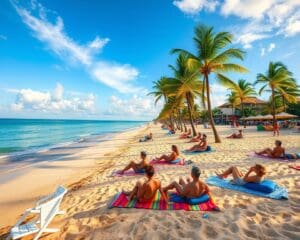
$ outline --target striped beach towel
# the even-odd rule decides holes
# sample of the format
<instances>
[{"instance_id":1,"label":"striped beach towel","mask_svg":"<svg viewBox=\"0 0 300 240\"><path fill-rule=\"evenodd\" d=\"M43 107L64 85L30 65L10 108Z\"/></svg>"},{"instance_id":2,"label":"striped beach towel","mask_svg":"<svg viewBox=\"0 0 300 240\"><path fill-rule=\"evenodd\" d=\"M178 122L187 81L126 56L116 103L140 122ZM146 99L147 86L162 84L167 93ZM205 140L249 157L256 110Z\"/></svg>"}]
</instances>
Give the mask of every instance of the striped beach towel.
<instances>
[{"instance_id":1,"label":"striped beach towel","mask_svg":"<svg viewBox=\"0 0 300 240\"><path fill-rule=\"evenodd\" d=\"M159 191L157 191L157 192L153 199L143 203L138 202L135 198L129 202L126 195L122 193L118 193L113 200L110 206L110 208L133 208L142 209L163 210L175 210L198 211L220 211L218 207L211 198L206 202L195 205L190 205L186 203L180 203L170 202L170 201L167 203L162 199ZM169 193L169 197L171 197L173 193Z\"/></svg>"}]
</instances>

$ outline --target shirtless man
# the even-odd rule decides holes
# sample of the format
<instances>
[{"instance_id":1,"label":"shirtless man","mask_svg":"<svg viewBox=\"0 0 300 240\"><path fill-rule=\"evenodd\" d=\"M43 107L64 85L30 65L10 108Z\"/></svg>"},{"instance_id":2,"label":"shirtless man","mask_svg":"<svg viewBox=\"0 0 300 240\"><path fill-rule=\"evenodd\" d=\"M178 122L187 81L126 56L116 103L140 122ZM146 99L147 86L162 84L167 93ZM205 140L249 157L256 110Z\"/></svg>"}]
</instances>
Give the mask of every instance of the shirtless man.
<instances>
[{"instance_id":1,"label":"shirtless man","mask_svg":"<svg viewBox=\"0 0 300 240\"><path fill-rule=\"evenodd\" d=\"M139 140L139 142L145 142L151 140L153 140L153 136L151 132L150 131L149 135L147 135Z\"/></svg>"},{"instance_id":2,"label":"shirtless man","mask_svg":"<svg viewBox=\"0 0 300 240\"><path fill-rule=\"evenodd\" d=\"M199 168L195 166L193 166L191 172L191 174L192 180L188 178L187 181L186 181L181 178L180 178L178 183L175 181L173 182L169 185L163 188L163 192L164 190L166 197L168 191L174 189L176 189L177 193L182 197L192 198L196 198L201 196L209 192L209 189L207 185L203 182L199 180L200 175L201 173Z\"/></svg>"},{"instance_id":3,"label":"shirtless man","mask_svg":"<svg viewBox=\"0 0 300 240\"><path fill-rule=\"evenodd\" d=\"M155 195L157 190L159 190L163 199L167 202L167 199L164 192L162 191L161 184L159 180L153 178L155 171L154 172L154 167L150 165L149 165L145 168L145 172L147 179L144 183L138 181L132 191L127 192L123 191L124 194L129 196L129 201L136 197L139 202L145 202L152 199Z\"/></svg>"},{"instance_id":4,"label":"shirtless man","mask_svg":"<svg viewBox=\"0 0 300 240\"><path fill-rule=\"evenodd\" d=\"M266 174L266 170L265 167L259 164L256 164L249 169L245 175L236 167L235 166L231 167L222 173L220 174L216 173L219 178L226 178L230 175L232 175L233 179L232 182L235 184L239 185L243 185L249 182L258 183L262 182Z\"/></svg>"},{"instance_id":5,"label":"shirtless man","mask_svg":"<svg viewBox=\"0 0 300 240\"><path fill-rule=\"evenodd\" d=\"M197 142L201 141L202 134L199 132L197 136L192 138L189 142Z\"/></svg>"},{"instance_id":6,"label":"shirtless man","mask_svg":"<svg viewBox=\"0 0 300 240\"><path fill-rule=\"evenodd\" d=\"M285 149L281 146L282 144L283 143L279 140L276 140L275 143L275 148L273 148L273 151L271 148L267 148L262 151L258 152L254 152L258 155L265 155L272 158L278 158L283 157L285 153Z\"/></svg>"},{"instance_id":7,"label":"shirtless man","mask_svg":"<svg viewBox=\"0 0 300 240\"><path fill-rule=\"evenodd\" d=\"M203 136L200 142L189 149L185 150L188 152L202 151L206 151L208 145L207 144L206 138L207 138L206 134L203 134Z\"/></svg>"},{"instance_id":8,"label":"shirtless man","mask_svg":"<svg viewBox=\"0 0 300 240\"><path fill-rule=\"evenodd\" d=\"M172 148L172 150L171 154L167 155L165 154L157 158L155 158L155 161L159 161L157 162L162 161L169 162L173 161L177 159L179 155L179 151L177 146L176 145L172 145L171 150Z\"/></svg>"},{"instance_id":9,"label":"shirtless man","mask_svg":"<svg viewBox=\"0 0 300 240\"><path fill-rule=\"evenodd\" d=\"M234 133L226 138L243 138L242 130L241 129L237 131L239 131L239 133Z\"/></svg>"},{"instance_id":10,"label":"shirtless man","mask_svg":"<svg viewBox=\"0 0 300 240\"><path fill-rule=\"evenodd\" d=\"M145 167L149 165L146 160L147 158L147 153L144 151L143 151L140 153L141 161L142 162L136 163L133 161L130 162L120 173L120 174L124 174L124 172L130 169L133 169L136 173L140 172L145 169Z\"/></svg>"}]
</instances>

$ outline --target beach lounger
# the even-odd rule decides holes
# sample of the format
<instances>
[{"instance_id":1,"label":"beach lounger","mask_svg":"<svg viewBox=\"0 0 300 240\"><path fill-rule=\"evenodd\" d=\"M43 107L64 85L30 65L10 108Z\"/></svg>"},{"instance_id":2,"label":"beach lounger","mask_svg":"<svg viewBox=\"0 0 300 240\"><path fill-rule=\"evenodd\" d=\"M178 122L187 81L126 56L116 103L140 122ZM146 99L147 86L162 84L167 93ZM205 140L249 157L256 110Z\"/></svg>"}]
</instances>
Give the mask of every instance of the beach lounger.
<instances>
[{"instance_id":1,"label":"beach lounger","mask_svg":"<svg viewBox=\"0 0 300 240\"><path fill-rule=\"evenodd\" d=\"M28 235L35 234L33 239L36 240L41 236L43 232L50 233L59 231L59 229L51 228L47 228L47 227L54 217L58 214L64 214L64 211L59 211L59 207L62 200L67 191L63 186L59 186L54 193L39 200L34 208L27 209L17 222L15 226L11 229L9 237L11 239L18 239ZM36 214L38 217L28 223L22 224L28 214Z\"/></svg>"},{"instance_id":2,"label":"beach lounger","mask_svg":"<svg viewBox=\"0 0 300 240\"><path fill-rule=\"evenodd\" d=\"M253 190L254 188L251 189L244 186L233 184L229 180L225 179L222 179L216 176L212 176L208 178L207 177L206 182L207 184L223 188L241 192L262 197L270 198L280 200L284 199L288 199L288 193L286 188L278 186L276 183L272 192L265 192Z\"/></svg>"}]
</instances>

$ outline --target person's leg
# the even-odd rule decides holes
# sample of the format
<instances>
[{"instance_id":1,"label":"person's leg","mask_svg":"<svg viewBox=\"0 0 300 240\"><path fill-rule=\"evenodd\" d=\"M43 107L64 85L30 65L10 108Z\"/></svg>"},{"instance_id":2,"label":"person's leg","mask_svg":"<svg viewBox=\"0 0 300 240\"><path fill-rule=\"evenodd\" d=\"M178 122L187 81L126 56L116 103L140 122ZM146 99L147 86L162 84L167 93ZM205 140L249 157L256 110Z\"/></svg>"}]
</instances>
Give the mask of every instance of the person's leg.
<instances>
[{"instance_id":1,"label":"person's leg","mask_svg":"<svg viewBox=\"0 0 300 240\"><path fill-rule=\"evenodd\" d=\"M126 171L132 168L134 171L136 168L136 164L132 161L121 171L121 175L122 174Z\"/></svg>"},{"instance_id":2,"label":"person's leg","mask_svg":"<svg viewBox=\"0 0 300 240\"><path fill-rule=\"evenodd\" d=\"M130 194L129 196L129 200L131 200L136 196L138 195L138 192L142 185L142 184L139 180L136 184L136 185L133 190Z\"/></svg>"},{"instance_id":3,"label":"person's leg","mask_svg":"<svg viewBox=\"0 0 300 240\"><path fill-rule=\"evenodd\" d=\"M166 194L166 196L168 191L174 189L174 188L178 191L176 192L181 192L182 190L182 186L175 181L173 182L167 186L163 188L163 190Z\"/></svg>"},{"instance_id":4,"label":"person's leg","mask_svg":"<svg viewBox=\"0 0 300 240\"><path fill-rule=\"evenodd\" d=\"M168 156L164 154L165 155L163 155L158 158L156 158L157 161L164 160L167 158L168 158Z\"/></svg>"},{"instance_id":5,"label":"person's leg","mask_svg":"<svg viewBox=\"0 0 300 240\"><path fill-rule=\"evenodd\" d=\"M231 173L232 175L233 169L236 167L233 166L227 169L227 170L220 174L216 173L216 175L220 178L227 178Z\"/></svg>"},{"instance_id":6,"label":"person's leg","mask_svg":"<svg viewBox=\"0 0 300 240\"><path fill-rule=\"evenodd\" d=\"M181 186L185 186L187 184L183 178L181 177L180 176L179 183Z\"/></svg>"},{"instance_id":7,"label":"person's leg","mask_svg":"<svg viewBox=\"0 0 300 240\"><path fill-rule=\"evenodd\" d=\"M258 155L260 155L267 154L272 151L270 148L267 148L259 152L254 152Z\"/></svg>"},{"instance_id":8,"label":"person's leg","mask_svg":"<svg viewBox=\"0 0 300 240\"><path fill-rule=\"evenodd\" d=\"M232 171L232 175L234 180L239 179L242 177L243 177L243 175L239 170L237 167L233 167Z\"/></svg>"}]
</instances>

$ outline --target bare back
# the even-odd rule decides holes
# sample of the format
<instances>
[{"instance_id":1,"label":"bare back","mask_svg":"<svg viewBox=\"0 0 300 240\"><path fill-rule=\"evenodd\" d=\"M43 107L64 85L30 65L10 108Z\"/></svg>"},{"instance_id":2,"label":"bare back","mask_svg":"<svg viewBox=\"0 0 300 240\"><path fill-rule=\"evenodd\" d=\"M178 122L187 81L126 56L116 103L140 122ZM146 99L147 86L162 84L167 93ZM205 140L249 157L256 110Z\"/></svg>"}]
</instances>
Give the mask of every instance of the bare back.
<instances>
[{"instance_id":1,"label":"bare back","mask_svg":"<svg viewBox=\"0 0 300 240\"><path fill-rule=\"evenodd\" d=\"M143 192L142 196L139 196L139 200L145 201L153 198L156 192L161 186L161 184L159 180L155 179L152 179L144 183L142 189L143 187Z\"/></svg>"},{"instance_id":2,"label":"bare back","mask_svg":"<svg viewBox=\"0 0 300 240\"><path fill-rule=\"evenodd\" d=\"M285 149L280 146L276 147L272 150L271 154L272 156L273 157L282 157L284 155Z\"/></svg>"},{"instance_id":3,"label":"bare back","mask_svg":"<svg viewBox=\"0 0 300 240\"><path fill-rule=\"evenodd\" d=\"M183 190L183 194L185 197L192 198L198 197L208 192L208 186L204 183L202 181L198 180L197 182L191 182L185 185Z\"/></svg>"}]
</instances>

